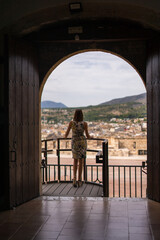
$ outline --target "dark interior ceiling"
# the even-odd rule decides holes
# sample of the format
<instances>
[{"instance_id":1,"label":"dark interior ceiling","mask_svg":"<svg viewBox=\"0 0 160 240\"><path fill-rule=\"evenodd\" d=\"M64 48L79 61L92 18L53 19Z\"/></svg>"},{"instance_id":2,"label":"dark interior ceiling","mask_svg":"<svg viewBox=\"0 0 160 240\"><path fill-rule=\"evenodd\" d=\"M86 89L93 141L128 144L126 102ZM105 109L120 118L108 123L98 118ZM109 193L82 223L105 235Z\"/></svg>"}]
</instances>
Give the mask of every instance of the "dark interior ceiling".
<instances>
[{"instance_id":1,"label":"dark interior ceiling","mask_svg":"<svg viewBox=\"0 0 160 240\"><path fill-rule=\"evenodd\" d=\"M156 31L148 28L145 28L139 24L134 22L117 19L106 18L100 20L96 19L92 20L81 20L77 19L76 21L61 21L57 23L53 24L49 24L42 27L38 30L28 34L24 35L23 38L34 41L73 41L77 40L82 41L113 41L141 39L143 40L152 38L160 34ZM78 34L78 39L75 38Z\"/></svg>"}]
</instances>

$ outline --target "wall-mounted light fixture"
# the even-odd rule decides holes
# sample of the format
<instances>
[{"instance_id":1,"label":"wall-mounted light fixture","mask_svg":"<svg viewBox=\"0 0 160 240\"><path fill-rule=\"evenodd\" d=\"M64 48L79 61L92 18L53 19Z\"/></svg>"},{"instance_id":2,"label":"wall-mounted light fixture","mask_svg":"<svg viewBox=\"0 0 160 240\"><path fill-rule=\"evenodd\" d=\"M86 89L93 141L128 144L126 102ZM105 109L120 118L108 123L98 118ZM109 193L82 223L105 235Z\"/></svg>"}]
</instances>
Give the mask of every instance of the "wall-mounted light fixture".
<instances>
[{"instance_id":1,"label":"wall-mounted light fixture","mask_svg":"<svg viewBox=\"0 0 160 240\"><path fill-rule=\"evenodd\" d=\"M81 2L71 2L73 3L69 3L69 9L71 13L75 13L80 12L82 11L82 7Z\"/></svg>"},{"instance_id":2,"label":"wall-mounted light fixture","mask_svg":"<svg viewBox=\"0 0 160 240\"><path fill-rule=\"evenodd\" d=\"M75 40L77 41L80 40L80 35L78 35L83 33L83 27L81 26L71 26L73 27L68 27L68 34L69 34L73 35Z\"/></svg>"},{"instance_id":3,"label":"wall-mounted light fixture","mask_svg":"<svg viewBox=\"0 0 160 240\"><path fill-rule=\"evenodd\" d=\"M79 35L77 33L75 36L75 41L79 41L80 39Z\"/></svg>"}]
</instances>

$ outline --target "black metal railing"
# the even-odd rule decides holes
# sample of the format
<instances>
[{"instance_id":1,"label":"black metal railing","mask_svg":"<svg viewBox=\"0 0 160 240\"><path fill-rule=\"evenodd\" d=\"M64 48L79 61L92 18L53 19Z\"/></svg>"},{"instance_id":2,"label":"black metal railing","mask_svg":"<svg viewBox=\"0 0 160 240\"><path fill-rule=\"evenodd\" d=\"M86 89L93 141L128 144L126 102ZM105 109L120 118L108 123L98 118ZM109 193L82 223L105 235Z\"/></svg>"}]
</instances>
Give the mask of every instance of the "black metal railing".
<instances>
[{"instance_id":1,"label":"black metal railing","mask_svg":"<svg viewBox=\"0 0 160 240\"><path fill-rule=\"evenodd\" d=\"M109 196L112 197L133 197L137 198L138 197L143 198L141 197L146 197L146 176L143 172L143 167L139 165L129 166L131 165L125 165L119 166L113 165L109 165L109 185L110 191Z\"/></svg>"},{"instance_id":2,"label":"black metal railing","mask_svg":"<svg viewBox=\"0 0 160 240\"><path fill-rule=\"evenodd\" d=\"M132 165L134 166L126 165L108 165L108 142L103 139L91 139L94 141L101 141L101 152L100 149L94 150L96 149L89 149L86 151L96 153L95 160L96 164L87 164L86 160L85 158L84 165L84 175L83 177L85 182L94 184L98 184L103 186L103 195L111 197L146 197L146 175L147 167L143 161L142 165ZM44 158L42 160L42 182L71 182L73 178L73 164L61 164L61 152L66 152L71 151L71 149L61 148L60 142L65 140L70 141L70 138L65 139L63 138L56 139L58 140L53 139L41 140L44 145L42 149L42 153L44 154ZM57 141L57 164L48 163L48 154L54 150L52 149L48 149L48 143Z\"/></svg>"},{"instance_id":3,"label":"black metal railing","mask_svg":"<svg viewBox=\"0 0 160 240\"><path fill-rule=\"evenodd\" d=\"M51 142L56 140L54 139L48 139L42 140L42 143L44 143L44 145L42 148L42 152L44 155L42 161L43 176L43 180L47 182L49 181L53 181L48 177L49 174L48 167L50 170L51 166L55 168L56 166L58 167L57 172L57 178L53 177L58 181L62 181L63 180L61 176L62 176L61 172L61 168L65 166L61 164L61 160L60 153L63 152L70 152L71 150L70 148L66 149L67 148L61 148L60 143L62 141L67 140L71 140L71 138L58 138L57 141L56 156L57 154L57 164L48 164L48 153L53 151L53 149L48 149L48 142ZM86 171L87 167L97 167L97 165L87 165L86 167L86 160L85 158L84 165L84 180L87 181L87 173ZM87 149L87 152L93 152L98 153L100 150L91 149ZM102 139L94 138L93 141L104 141L104 139ZM70 167L70 169L72 165L66 165L65 164L66 168ZM98 182L101 182L101 180L97 179ZM45 175L44 173L45 170ZM72 179L71 176L70 178ZM72 172L71 170L70 172ZM98 176L97 177L98 179Z\"/></svg>"}]
</instances>

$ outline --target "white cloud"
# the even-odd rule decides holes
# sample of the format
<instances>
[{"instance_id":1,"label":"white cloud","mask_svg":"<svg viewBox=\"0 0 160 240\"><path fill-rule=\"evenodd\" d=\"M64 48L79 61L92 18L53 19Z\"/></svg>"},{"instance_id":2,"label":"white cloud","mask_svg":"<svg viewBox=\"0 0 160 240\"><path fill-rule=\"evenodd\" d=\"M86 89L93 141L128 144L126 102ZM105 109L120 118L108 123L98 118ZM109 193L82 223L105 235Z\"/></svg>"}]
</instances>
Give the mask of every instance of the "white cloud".
<instances>
[{"instance_id":1,"label":"white cloud","mask_svg":"<svg viewBox=\"0 0 160 240\"><path fill-rule=\"evenodd\" d=\"M111 54L100 52L87 52L85 53L78 54L66 60L59 65L52 73L49 77L45 85L42 96L42 100L51 100L57 102L61 102L70 107L76 107L80 106L95 105L116 98L133 95L139 94L145 92L145 88L141 79L137 72L133 69L134 68L122 59L118 57Z\"/></svg>"}]
</instances>

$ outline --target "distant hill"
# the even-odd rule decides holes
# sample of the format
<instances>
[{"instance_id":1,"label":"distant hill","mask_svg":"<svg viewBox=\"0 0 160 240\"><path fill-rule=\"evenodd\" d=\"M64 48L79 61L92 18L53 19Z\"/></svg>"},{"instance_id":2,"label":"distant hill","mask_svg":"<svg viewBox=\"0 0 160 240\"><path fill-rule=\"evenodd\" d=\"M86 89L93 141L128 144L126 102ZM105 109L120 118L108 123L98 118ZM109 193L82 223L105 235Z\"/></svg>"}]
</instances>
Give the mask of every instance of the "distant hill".
<instances>
[{"instance_id":1,"label":"distant hill","mask_svg":"<svg viewBox=\"0 0 160 240\"><path fill-rule=\"evenodd\" d=\"M141 95L132 96L118 99L114 99L105 103L95 106L82 107L83 112L85 121L90 121L88 122L96 121L100 121L107 122L111 120L109 119L116 118L125 119L146 118L147 114L146 103L146 94L139 94ZM44 110L43 108L41 117L43 121L44 120L44 116L46 121L48 122L52 122L56 123L68 121L68 122L72 120L74 115L75 109L76 108L72 108L58 109L57 107L57 110L53 109L55 110L50 109L49 112Z\"/></svg>"},{"instance_id":2,"label":"distant hill","mask_svg":"<svg viewBox=\"0 0 160 240\"><path fill-rule=\"evenodd\" d=\"M114 99L110 101L94 106L82 107L83 112L85 121L102 121L107 122L111 120L109 119L116 118L125 119L146 118L147 114L146 103L146 93L143 93L143 94L125 97L124 98ZM74 115L75 109L76 108L69 108L64 105L65 104L59 103L55 103L51 101L45 101L43 102L42 103L42 113L41 117L43 121L44 120L44 116L48 123L49 122L51 121L55 123L63 122L68 121L68 122L72 120ZM50 108L49 112L44 110L46 109L44 108ZM62 109L57 109L60 108Z\"/></svg>"},{"instance_id":3,"label":"distant hill","mask_svg":"<svg viewBox=\"0 0 160 240\"><path fill-rule=\"evenodd\" d=\"M41 108L43 109L58 108L67 108L67 106L62 103L59 103L51 101L42 101L41 104Z\"/></svg>"},{"instance_id":4,"label":"distant hill","mask_svg":"<svg viewBox=\"0 0 160 240\"><path fill-rule=\"evenodd\" d=\"M146 93L142 93L144 94L137 95L129 96L122 98L112 99L114 100L109 101L99 104L99 106L102 105L108 105L121 104L134 102L144 104L146 104Z\"/></svg>"}]
</instances>

